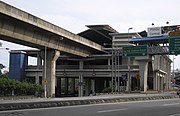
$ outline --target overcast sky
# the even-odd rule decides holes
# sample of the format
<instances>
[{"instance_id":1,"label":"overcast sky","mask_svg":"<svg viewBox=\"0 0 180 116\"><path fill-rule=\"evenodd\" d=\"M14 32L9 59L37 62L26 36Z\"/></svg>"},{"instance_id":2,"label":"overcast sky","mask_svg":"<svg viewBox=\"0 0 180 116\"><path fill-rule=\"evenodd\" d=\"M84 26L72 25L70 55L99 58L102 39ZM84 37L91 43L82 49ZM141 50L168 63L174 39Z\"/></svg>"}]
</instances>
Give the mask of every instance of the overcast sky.
<instances>
[{"instance_id":1,"label":"overcast sky","mask_svg":"<svg viewBox=\"0 0 180 116\"><path fill-rule=\"evenodd\" d=\"M167 21L172 25L180 25L180 16L179 14L180 10L179 5L180 7L180 0L1 0L7 3L23 10L29 13L46 20L65 29L70 31L74 33L78 33L87 29L84 25L101 24L108 24L116 30L120 32L127 32L129 27L133 27L132 32L139 32L147 29L153 22L157 26L166 26ZM0 54L0 62L8 66L8 58L7 51L1 49ZM12 50L13 49L25 49L24 47L2 41L0 41L3 43L3 47L8 47ZM175 69L180 67L180 57L176 55L175 64Z\"/></svg>"}]
</instances>

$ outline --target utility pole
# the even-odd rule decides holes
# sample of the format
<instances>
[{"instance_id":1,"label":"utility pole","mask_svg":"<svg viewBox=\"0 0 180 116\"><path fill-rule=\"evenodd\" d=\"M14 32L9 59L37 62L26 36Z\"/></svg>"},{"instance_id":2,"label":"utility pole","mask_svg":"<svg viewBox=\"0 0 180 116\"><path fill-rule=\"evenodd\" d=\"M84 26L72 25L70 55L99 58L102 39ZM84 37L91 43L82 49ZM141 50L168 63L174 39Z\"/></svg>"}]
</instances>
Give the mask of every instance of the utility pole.
<instances>
[{"instance_id":1,"label":"utility pole","mask_svg":"<svg viewBox=\"0 0 180 116\"><path fill-rule=\"evenodd\" d=\"M45 56L44 61L44 80L48 79L47 78L46 75L46 71L47 57L47 47L45 45L45 54L44 58ZM47 84L44 84L44 97L47 98Z\"/></svg>"},{"instance_id":2,"label":"utility pole","mask_svg":"<svg viewBox=\"0 0 180 116\"><path fill-rule=\"evenodd\" d=\"M130 72L131 74L130 69L130 57L128 57L128 75L127 88L127 89L130 94L131 88L131 77ZM132 28L133 30L132 26L131 28L128 28L128 46L129 44L129 38L130 40L129 32Z\"/></svg>"}]
</instances>

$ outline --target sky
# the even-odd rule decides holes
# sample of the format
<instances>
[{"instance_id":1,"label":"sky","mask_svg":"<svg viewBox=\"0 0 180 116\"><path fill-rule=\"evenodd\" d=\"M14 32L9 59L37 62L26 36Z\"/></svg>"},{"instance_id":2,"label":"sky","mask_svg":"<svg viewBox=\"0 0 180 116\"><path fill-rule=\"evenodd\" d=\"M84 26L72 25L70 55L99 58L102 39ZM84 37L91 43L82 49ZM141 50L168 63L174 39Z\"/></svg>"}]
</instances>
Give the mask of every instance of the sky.
<instances>
[{"instance_id":1,"label":"sky","mask_svg":"<svg viewBox=\"0 0 180 116\"><path fill-rule=\"evenodd\" d=\"M156 27L161 26L167 26L166 22L168 21L171 25L180 25L180 15L178 15L180 11L180 0L1 0L9 4L27 12L43 19L74 33L78 33L83 31L88 28L84 25L104 24L108 24L116 30L121 33L128 33L128 28L132 27L131 32L140 32L145 30L149 27L152 27L153 22ZM1 43L4 43L0 49L0 62L8 67L9 60L8 51L3 48L7 48L11 50L20 49L31 49L26 47L11 43L0 40ZM180 56L175 56L174 60L175 64L174 65L175 69L180 68Z\"/></svg>"}]
</instances>

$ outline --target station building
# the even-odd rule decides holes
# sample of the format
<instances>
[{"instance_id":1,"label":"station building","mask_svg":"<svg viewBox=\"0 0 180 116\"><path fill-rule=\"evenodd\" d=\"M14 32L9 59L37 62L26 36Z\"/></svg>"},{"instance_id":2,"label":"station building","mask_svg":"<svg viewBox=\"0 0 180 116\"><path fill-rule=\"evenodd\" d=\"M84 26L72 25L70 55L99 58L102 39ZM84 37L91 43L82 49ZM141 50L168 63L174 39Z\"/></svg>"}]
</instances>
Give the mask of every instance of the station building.
<instances>
[{"instance_id":1,"label":"station building","mask_svg":"<svg viewBox=\"0 0 180 116\"><path fill-rule=\"evenodd\" d=\"M103 46L106 52L103 54L95 53L92 55L85 58L74 56L67 54L62 54L56 62L56 97L67 96L87 96L105 92L123 93L126 92L136 92L157 91L168 90L170 87L171 78L170 78L171 61L168 55L152 54L146 56L132 57L129 58L122 55L122 47L131 45L132 46L136 44L151 44L151 46L159 44L156 40L150 41L143 40L147 35L145 31L137 33L120 33L108 25L91 25L87 26L89 29L78 34L79 35L99 44ZM40 50L15 50L10 52L10 78L23 81L24 80L34 83L41 84L43 85L43 64L42 55ZM37 65L28 65L28 58L29 56L37 58ZM142 40L143 41L132 41L137 38ZM148 78L144 78L145 75Z\"/></svg>"}]
</instances>

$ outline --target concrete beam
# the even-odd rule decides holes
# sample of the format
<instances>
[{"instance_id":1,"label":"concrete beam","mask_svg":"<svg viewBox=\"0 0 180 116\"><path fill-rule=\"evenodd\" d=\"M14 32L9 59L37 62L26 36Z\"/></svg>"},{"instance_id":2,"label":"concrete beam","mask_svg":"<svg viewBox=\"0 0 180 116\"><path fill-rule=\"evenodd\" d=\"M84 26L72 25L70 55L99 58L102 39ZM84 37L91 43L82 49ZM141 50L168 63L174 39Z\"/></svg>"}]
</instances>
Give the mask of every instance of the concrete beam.
<instances>
[{"instance_id":1,"label":"concrete beam","mask_svg":"<svg viewBox=\"0 0 180 116\"><path fill-rule=\"evenodd\" d=\"M23 43L21 44L26 45L32 47L40 48L40 49L45 47L43 46L49 47L47 48L57 49L57 50L72 54L84 57L89 56L91 54L90 51L83 49L76 45L77 44L73 45L68 43L63 40L63 41L56 40L46 36L42 33L43 34L38 34L33 31L28 29L25 27L17 27L15 23L7 21L2 21L2 19L0 19L0 37L5 40L17 43Z\"/></svg>"},{"instance_id":2,"label":"concrete beam","mask_svg":"<svg viewBox=\"0 0 180 116\"><path fill-rule=\"evenodd\" d=\"M29 24L34 25L34 26L42 29L52 33L56 34L60 36L62 36L67 39L71 41L73 41L77 43L82 44L86 46L94 49L100 51L102 51L102 46L96 43L82 37L68 31L62 28L55 25L44 20L30 14L17 8L16 8L1 1L0 2L0 13L1 13L14 18Z\"/></svg>"}]
</instances>

